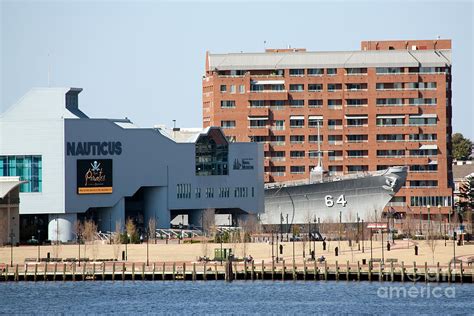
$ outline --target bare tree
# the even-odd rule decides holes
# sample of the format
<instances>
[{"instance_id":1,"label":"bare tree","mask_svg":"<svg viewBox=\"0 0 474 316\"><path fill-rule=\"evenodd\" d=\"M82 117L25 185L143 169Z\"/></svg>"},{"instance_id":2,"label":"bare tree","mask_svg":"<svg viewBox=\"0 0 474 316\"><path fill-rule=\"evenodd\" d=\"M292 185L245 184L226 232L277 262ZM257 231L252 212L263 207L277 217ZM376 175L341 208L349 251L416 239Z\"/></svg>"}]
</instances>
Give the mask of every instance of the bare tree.
<instances>
[{"instance_id":1,"label":"bare tree","mask_svg":"<svg viewBox=\"0 0 474 316\"><path fill-rule=\"evenodd\" d=\"M7 212L0 211L0 245L3 245L7 243L8 239L8 217Z\"/></svg>"},{"instance_id":2,"label":"bare tree","mask_svg":"<svg viewBox=\"0 0 474 316\"><path fill-rule=\"evenodd\" d=\"M134 238L137 231L137 230L136 226L134 222L131 218L128 218L126 222L125 228L127 235L127 243L131 242L132 238Z\"/></svg>"},{"instance_id":3,"label":"bare tree","mask_svg":"<svg viewBox=\"0 0 474 316\"><path fill-rule=\"evenodd\" d=\"M114 259L118 260L120 252L121 246L121 236L122 226L120 221L116 221L115 226L115 231L113 234L113 239L112 237L113 245Z\"/></svg>"},{"instance_id":4,"label":"bare tree","mask_svg":"<svg viewBox=\"0 0 474 316\"><path fill-rule=\"evenodd\" d=\"M153 241L153 243L156 243L156 220L154 218L150 218L148 223L148 227L149 237L151 237Z\"/></svg>"},{"instance_id":5,"label":"bare tree","mask_svg":"<svg viewBox=\"0 0 474 316\"><path fill-rule=\"evenodd\" d=\"M426 242L432 254L432 263L435 264L435 253L437 245L437 239L436 234L431 231L433 230L429 230L428 233L427 237Z\"/></svg>"},{"instance_id":6,"label":"bare tree","mask_svg":"<svg viewBox=\"0 0 474 316\"><path fill-rule=\"evenodd\" d=\"M84 237L85 245L88 244L91 246L93 259L96 259L98 248L95 242L97 238L97 226L93 220L86 220L84 223L84 229L83 233ZM86 246L85 248L85 255L86 253Z\"/></svg>"},{"instance_id":7,"label":"bare tree","mask_svg":"<svg viewBox=\"0 0 474 316\"><path fill-rule=\"evenodd\" d=\"M209 209L204 210L202 216L202 227L203 233L207 236L208 236L212 235L215 229L215 211L212 209L207 208Z\"/></svg>"}]
</instances>

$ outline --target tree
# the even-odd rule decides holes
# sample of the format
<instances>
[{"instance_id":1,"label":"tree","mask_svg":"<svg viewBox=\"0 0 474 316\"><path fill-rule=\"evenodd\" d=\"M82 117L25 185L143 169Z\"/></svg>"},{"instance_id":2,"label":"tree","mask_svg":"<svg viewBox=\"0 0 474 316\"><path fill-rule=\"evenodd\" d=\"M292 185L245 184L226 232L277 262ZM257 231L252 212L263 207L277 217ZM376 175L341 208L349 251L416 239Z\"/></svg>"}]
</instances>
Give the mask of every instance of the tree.
<instances>
[{"instance_id":1,"label":"tree","mask_svg":"<svg viewBox=\"0 0 474 316\"><path fill-rule=\"evenodd\" d=\"M461 225L464 219L468 219L467 214L471 213L474 207L474 176L469 174L465 179L459 188L459 200L456 204L458 212L458 215Z\"/></svg>"},{"instance_id":2,"label":"tree","mask_svg":"<svg viewBox=\"0 0 474 316\"><path fill-rule=\"evenodd\" d=\"M122 226L120 221L116 221L115 226L115 231L112 236L113 236L112 240L113 242L113 246L114 258L117 260L119 257L121 246L121 236Z\"/></svg>"},{"instance_id":3,"label":"tree","mask_svg":"<svg viewBox=\"0 0 474 316\"><path fill-rule=\"evenodd\" d=\"M98 248L96 244L95 245L95 241L97 238L97 226L93 220L86 220L83 225L83 236L85 243L86 244L84 245L88 244L92 245L92 251L93 259L95 259L97 254ZM86 245L85 247L84 254L85 256L86 254Z\"/></svg>"},{"instance_id":4,"label":"tree","mask_svg":"<svg viewBox=\"0 0 474 316\"><path fill-rule=\"evenodd\" d=\"M156 220L154 218L150 218L148 224L148 230L149 234L148 239L152 238L153 242L156 243Z\"/></svg>"},{"instance_id":5,"label":"tree","mask_svg":"<svg viewBox=\"0 0 474 316\"><path fill-rule=\"evenodd\" d=\"M452 144L453 158L457 160L467 160L471 154L472 150L472 142L468 138L464 138L464 136L460 133L456 133L452 135Z\"/></svg>"}]
</instances>

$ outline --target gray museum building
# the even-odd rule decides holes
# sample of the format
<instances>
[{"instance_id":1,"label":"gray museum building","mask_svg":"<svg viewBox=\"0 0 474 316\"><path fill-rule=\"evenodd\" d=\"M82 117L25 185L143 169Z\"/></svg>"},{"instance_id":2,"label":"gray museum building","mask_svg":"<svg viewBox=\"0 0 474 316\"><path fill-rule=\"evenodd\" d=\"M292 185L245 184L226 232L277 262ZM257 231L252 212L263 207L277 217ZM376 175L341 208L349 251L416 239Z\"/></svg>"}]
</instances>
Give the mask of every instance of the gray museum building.
<instances>
[{"instance_id":1,"label":"gray museum building","mask_svg":"<svg viewBox=\"0 0 474 316\"><path fill-rule=\"evenodd\" d=\"M23 181L20 185L20 241L25 241L34 236L44 239L67 241L75 239L74 225L77 220L93 219L102 231L114 231L117 223L123 226L127 218L133 219L143 229L151 218L155 219L159 228L169 228L173 219L186 217L190 226L201 227L204 210L210 210L218 214L226 214L233 223L250 214L254 215L264 211L263 149L260 144L228 142L220 128L192 129L139 128L127 119L91 119L78 108L78 96L82 89L74 88L35 88L30 91L15 104L0 115L0 177L18 177Z\"/></svg>"}]
</instances>

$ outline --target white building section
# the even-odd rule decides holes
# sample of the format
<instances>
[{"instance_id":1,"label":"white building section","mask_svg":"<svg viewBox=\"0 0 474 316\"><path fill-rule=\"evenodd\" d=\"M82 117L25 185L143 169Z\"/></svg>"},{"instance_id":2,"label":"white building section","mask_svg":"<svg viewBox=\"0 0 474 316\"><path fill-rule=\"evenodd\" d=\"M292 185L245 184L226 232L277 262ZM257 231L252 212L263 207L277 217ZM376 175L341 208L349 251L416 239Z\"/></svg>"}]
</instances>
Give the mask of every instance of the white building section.
<instances>
[{"instance_id":1,"label":"white building section","mask_svg":"<svg viewBox=\"0 0 474 316\"><path fill-rule=\"evenodd\" d=\"M238 217L262 212L264 207L263 162L263 147L254 143L228 143L220 128L208 128L204 130L189 129L185 130L175 129L168 131L161 128L139 128L127 119L92 119L78 109L78 95L82 89L70 88L39 88L32 90L0 116L0 176L17 176L27 182L21 185L20 232L23 239L31 239L31 233L43 229L45 239L66 241L75 239L74 224L76 220L93 219L102 231L114 231L117 224L123 226L127 218L132 218L140 229L144 230L149 220L155 218L158 227L168 228L172 219L179 215L188 215L190 225L201 226L202 210L212 209L218 214L231 214L236 221Z\"/></svg>"}]
</instances>

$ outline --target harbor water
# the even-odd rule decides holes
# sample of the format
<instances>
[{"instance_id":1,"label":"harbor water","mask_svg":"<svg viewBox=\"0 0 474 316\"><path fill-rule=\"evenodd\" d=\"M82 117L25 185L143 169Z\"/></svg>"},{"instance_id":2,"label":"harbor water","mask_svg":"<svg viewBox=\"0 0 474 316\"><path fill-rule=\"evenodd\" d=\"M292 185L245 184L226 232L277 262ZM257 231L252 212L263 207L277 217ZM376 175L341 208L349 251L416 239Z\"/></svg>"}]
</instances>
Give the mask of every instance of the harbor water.
<instances>
[{"instance_id":1,"label":"harbor water","mask_svg":"<svg viewBox=\"0 0 474 316\"><path fill-rule=\"evenodd\" d=\"M106 281L101 282L12 282L0 283L0 314L34 314L38 313L93 314L127 314L134 313L157 314L305 314L319 313L438 314L444 313L455 314L474 314L474 284L438 284L383 282L323 282L239 281L228 283L221 281L204 282L142 281Z\"/></svg>"}]
</instances>

